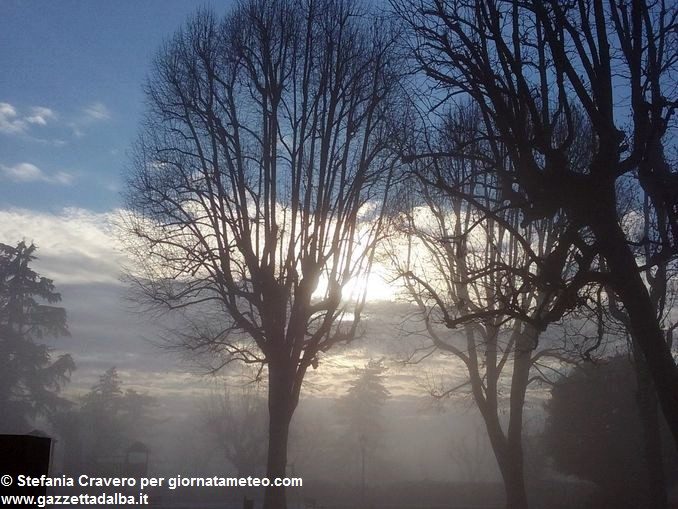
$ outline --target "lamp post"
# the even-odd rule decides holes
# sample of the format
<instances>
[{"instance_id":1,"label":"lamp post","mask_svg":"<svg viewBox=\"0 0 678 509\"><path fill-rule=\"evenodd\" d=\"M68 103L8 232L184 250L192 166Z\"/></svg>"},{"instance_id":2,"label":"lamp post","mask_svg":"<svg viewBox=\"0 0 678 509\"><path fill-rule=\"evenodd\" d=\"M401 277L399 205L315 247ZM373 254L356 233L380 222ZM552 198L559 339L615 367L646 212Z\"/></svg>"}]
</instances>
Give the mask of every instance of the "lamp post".
<instances>
[{"instance_id":1,"label":"lamp post","mask_svg":"<svg viewBox=\"0 0 678 509\"><path fill-rule=\"evenodd\" d=\"M361 458L361 504L363 508L366 507L365 501L366 489L365 463L366 449L366 438L364 434L361 434L359 441L360 442Z\"/></svg>"}]
</instances>

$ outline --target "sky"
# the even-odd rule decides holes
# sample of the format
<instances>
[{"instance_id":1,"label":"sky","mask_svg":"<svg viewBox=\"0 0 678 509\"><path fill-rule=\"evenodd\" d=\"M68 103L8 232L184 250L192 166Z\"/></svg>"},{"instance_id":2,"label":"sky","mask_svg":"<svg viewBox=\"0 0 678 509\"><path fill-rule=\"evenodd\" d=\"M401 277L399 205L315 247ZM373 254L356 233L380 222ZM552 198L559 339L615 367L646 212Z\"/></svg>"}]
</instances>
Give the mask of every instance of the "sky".
<instances>
[{"instance_id":1,"label":"sky","mask_svg":"<svg viewBox=\"0 0 678 509\"><path fill-rule=\"evenodd\" d=\"M0 97L0 242L14 244L22 239L36 244L38 258L33 265L40 274L53 279L68 313L71 337L50 340L56 352L72 352L78 367L72 386L83 389L112 364L135 385L169 392L173 386L185 386L184 374L176 370L176 361L157 354L145 339L156 339L157 330L129 312L119 272L126 261L110 226L122 204L123 175L129 160L128 154L144 112L143 85L157 50L197 9L208 6L224 14L232 4L227 0L208 3L183 0L164 0L103 2L62 0L58 2L15 0L1 0L0 7ZM335 362L336 374L353 374L353 365L364 361L350 355ZM380 277L370 280L371 291L387 296L389 287Z\"/></svg>"},{"instance_id":2,"label":"sky","mask_svg":"<svg viewBox=\"0 0 678 509\"><path fill-rule=\"evenodd\" d=\"M126 260L112 233L111 224L121 204L122 175L128 160L127 155L144 111L143 84L156 51L182 24L190 14L206 4L223 13L230 4L226 1L212 3L171 0L97 2L64 0L60 2L7 0L0 1L0 148L0 242L14 244L23 239L38 246L34 269L53 280L63 299L61 305L67 309L71 337L46 339L56 354L67 352L74 356L77 367L68 390L84 390L109 366L116 365L129 384L155 392L182 385L186 374L176 369L176 361L157 354L145 340L155 335L153 327L130 314L119 272Z\"/></svg>"},{"instance_id":3,"label":"sky","mask_svg":"<svg viewBox=\"0 0 678 509\"><path fill-rule=\"evenodd\" d=\"M122 204L120 196L129 151L144 112L143 84L156 51L196 9L209 4L220 14L229 8L230 1L194 2L187 0L50 1L0 0L0 135L0 242L13 245L22 239L39 247L33 269L53 280L68 314L70 337L44 338L54 354L71 353L77 367L65 392L71 399L87 391L107 369L115 365L126 387L163 398L163 404L194 413L196 401L213 388L212 381L196 376L191 366L151 344L159 339L157 324L135 312L119 274L127 261L111 227ZM428 341L410 334L406 342L397 329L412 309L382 299L392 299L391 288L378 273L373 280L356 284L360 290L365 284L376 297L363 318L369 329L365 337L322 358L319 369L308 372L303 399L328 406L327 400L343 394L356 372L369 359L386 358L389 366L387 384L393 400L410 405L395 428L394 447L404 447L402 457L426 457L411 467L428 479L436 476L436 454L448 462L447 453L434 440L425 451L420 443L402 439L408 425L422 429L426 422L420 404L432 382L449 375L460 376L464 372L449 358L429 358L426 371L420 365L407 367L397 361ZM455 414L455 431L470 428L469 419Z\"/></svg>"},{"instance_id":4,"label":"sky","mask_svg":"<svg viewBox=\"0 0 678 509\"><path fill-rule=\"evenodd\" d=\"M132 312L119 274L126 260L111 229L121 203L122 178L128 159L127 153L135 137L144 109L143 84L156 51L196 9L210 4L217 12L226 12L230 2L193 2L185 0L166 0L102 2L74 1L44 2L6 0L0 1L0 65L5 71L0 74L0 242L11 244L23 239L38 246L35 270L54 280L68 314L70 337L45 339L57 354L72 353L77 366L68 391L86 391L103 371L115 364L128 386L154 393L191 392L202 387L190 373L190 366L179 365L176 358L159 353L149 340L158 340L158 329L150 322ZM364 362L365 353L348 352L326 364L324 372L331 371L341 380L352 376L354 365Z\"/></svg>"},{"instance_id":5,"label":"sky","mask_svg":"<svg viewBox=\"0 0 678 509\"><path fill-rule=\"evenodd\" d=\"M56 352L71 352L78 367L71 388L87 389L103 371L115 365L131 387L166 392L186 387L185 373L175 360L159 354L146 339L156 340L158 333L153 324L131 312L119 274L126 261L110 226L121 206L122 177L144 108L142 87L156 50L177 30L191 13L208 4L221 14L229 8L229 1L208 3L183 0L114 1L39 1L1 0L0 5L0 129L0 242L14 244L23 239L38 246L35 270L53 280L67 310L71 337L48 340ZM370 345L358 344L354 350L341 351L317 373L309 374L309 384L329 388L320 377L327 375L334 380L334 389L354 375L353 368L370 358L392 353L402 347L397 331L383 323L370 330ZM393 373L393 393L422 392L409 375ZM366 283L377 298L390 298L389 285L378 274ZM393 309L382 302L383 310L393 322ZM379 312L365 319L379 322Z\"/></svg>"},{"instance_id":6,"label":"sky","mask_svg":"<svg viewBox=\"0 0 678 509\"><path fill-rule=\"evenodd\" d=\"M126 154L135 137L144 107L142 88L154 55L164 40L171 36L190 14L201 6L210 5L218 12L228 8L229 1L208 3L183 0L118 1L112 2L62 0L58 2L13 0L3 0L0 4L0 123L0 209L12 207L57 214L65 208L79 208L98 213L115 209L120 203L121 177L128 160Z\"/></svg>"}]
</instances>

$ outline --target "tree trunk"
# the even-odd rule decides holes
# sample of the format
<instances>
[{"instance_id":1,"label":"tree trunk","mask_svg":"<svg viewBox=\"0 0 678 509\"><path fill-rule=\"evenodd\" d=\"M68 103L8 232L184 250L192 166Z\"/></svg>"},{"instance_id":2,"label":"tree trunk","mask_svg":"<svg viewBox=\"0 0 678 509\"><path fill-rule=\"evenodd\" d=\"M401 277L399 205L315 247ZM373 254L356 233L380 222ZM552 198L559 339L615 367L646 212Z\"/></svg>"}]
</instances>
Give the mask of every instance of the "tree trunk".
<instances>
[{"instance_id":1,"label":"tree trunk","mask_svg":"<svg viewBox=\"0 0 678 509\"><path fill-rule=\"evenodd\" d=\"M591 224L602 254L606 261L610 271L612 286L623 303L629 317L632 335L637 341L647 363L661 407L674 439L674 444L678 450L678 371L651 303L648 291L640 275L636 261L627 243L625 235L617 221L617 216L614 202L601 197L599 214L591 218Z\"/></svg>"},{"instance_id":2,"label":"tree trunk","mask_svg":"<svg viewBox=\"0 0 678 509\"><path fill-rule=\"evenodd\" d=\"M499 467L503 482L506 496L506 509L528 509L527 495L524 481L523 468L522 449L509 446L508 442L505 438L500 428L498 420L491 419L489 423L486 421L489 438Z\"/></svg>"},{"instance_id":3,"label":"tree trunk","mask_svg":"<svg viewBox=\"0 0 678 509\"><path fill-rule=\"evenodd\" d=\"M507 509L526 509L528 505L525 483L522 436L523 426L523 414L526 390L528 385L532 351L539 333L532 327L526 326L522 332L516 332L517 336L514 348L514 361L510 397L510 414L507 435L507 447L506 456L507 470L506 474L502 471L507 499Z\"/></svg>"},{"instance_id":4,"label":"tree trunk","mask_svg":"<svg viewBox=\"0 0 678 509\"><path fill-rule=\"evenodd\" d=\"M286 473L288 439L290 422L295 406L292 391L294 378L286 373L286 367L277 367L269 363L269 392L268 396L269 418L269 439L266 474L271 484L265 490L263 509L286 509L286 488L273 486L274 479L285 477Z\"/></svg>"},{"instance_id":5,"label":"tree trunk","mask_svg":"<svg viewBox=\"0 0 678 509\"><path fill-rule=\"evenodd\" d=\"M638 347L635 338L633 344L634 357L635 361L634 365L638 387L637 400L639 415L643 431L643 444L648 480L646 488L646 507L656 509L666 509L668 505L659 420L657 399L646 362Z\"/></svg>"},{"instance_id":6,"label":"tree trunk","mask_svg":"<svg viewBox=\"0 0 678 509\"><path fill-rule=\"evenodd\" d=\"M515 454L515 451L508 451L505 466L501 470L504 481L506 497L506 509L528 509L528 504L527 495L524 482L522 454Z\"/></svg>"},{"instance_id":7,"label":"tree trunk","mask_svg":"<svg viewBox=\"0 0 678 509\"><path fill-rule=\"evenodd\" d=\"M506 509L528 509L528 503L524 477L522 442L522 421L525 396L531 363L531 353L534 342L533 328L528 335L517 328L513 333L515 338L513 370L511 384L510 403L510 414L507 433L505 435L498 414L497 384L500 373L491 367L496 365L496 357L494 353L488 358L487 399L483 399L478 391L473 393L485 423L490 442L502 476L506 497ZM473 385L479 386L481 381L476 371Z\"/></svg>"}]
</instances>

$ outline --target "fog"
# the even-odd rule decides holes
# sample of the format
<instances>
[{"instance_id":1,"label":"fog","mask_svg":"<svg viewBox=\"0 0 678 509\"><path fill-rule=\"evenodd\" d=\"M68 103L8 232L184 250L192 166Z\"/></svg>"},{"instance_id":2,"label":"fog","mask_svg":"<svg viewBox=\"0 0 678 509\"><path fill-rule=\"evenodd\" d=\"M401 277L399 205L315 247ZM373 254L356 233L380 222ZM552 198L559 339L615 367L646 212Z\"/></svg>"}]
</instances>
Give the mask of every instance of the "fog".
<instances>
[{"instance_id":1,"label":"fog","mask_svg":"<svg viewBox=\"0 0 678 509\"><path fill-rule=\"evenodd\" d=\"M338 403L369 361L379 359L384 367L382 382L389 395L373 417L379 427L379 440L366 459L365 478L367 496L383 500L385 489L392 494L395 486L409 487L398 503L418 505L416 498L442 504L451 492L475 501L479 495L490 505L502 504L501 477L481 418L468 391L460 390L443 399L430 395L436 384L449 384L465 377L460 364L450 357L438 354L419 361L410 355L427 341L405 324L413 309L406 302L375 302L366 307L362 337L320 358L319 366L306 377L302 398L291 425L288 475L303 477L305 487L289 494L291 498L319 500L324 504L343 495L349 497L342 503L353 504L363 482L359 438L345 434ZM236 413L241 409L238 399L259 398L265 407L265 379L253 381L253 372L235 364L214 375L201 373L200 363L158 346L162 339L158 321L137 313L125 287L120 284L62 284L63 305L69 310L70 336L50 341L55 353L72 351L77 367L63 395L78 404L106 370L116 366L123 390L132 389L153 399L143 419L128 430L117 446L122 449L139 440L149 448L148 476L193 476L264 475L264 458L247 472L240 472L223 451L223 438L209 431L208 408L227 391ZM589 492L587 484L554 471L537 443L544 423L544 400L548 398L548 386L530 390L525 415L527 472L530 484L556 483L575 497ZM82 472L94 467L83 459L95 452L79 449L77 461L73 465L72 451L50 422L36 422L37 427L56 439L52 474ZM190 490L163 495L180 503L216 503L224 497L220 491ZM265 452L267 417L265 411L257 416L264 421L254 436ZM251 427L248 415L235 415ZM346 486L355 496L346 495ZM228 495L236 501L240 495Z\"/></svg>"},{"instance_id":2,"label":"fog","mask_svg":"<svg viewBox=\"0 0 678 509\"><path fill-rule=\"evenodd\" d=\"M677 147L678 3L665 1L451 0L227 0L198 5L191 2L6 2L0 17L0 466L0 505L24 507L150 505L157 508L288 509L668 509L678 504L678 167Z\"/></svg>"},{"instance_id":3,"label":"fog","mask_svg":"<svg viewBox=\"0 0 678 509\"><path fill-rule=\"evenodd\" d=\"M364 309L360 337L321 356L316 369L311 369L305 379L301 399L291 425L287 475L302 477L305 487L290 489L289 500L299 508L314 503L324 507L370 504L374 506L415 507L448 506L450 498L457 500L452 507L476 506L499 507L503 504L502 479L483 419L467 387L462 387L441 398L439 389L459 385L467 376L462 363L453 356L433 351L411 304L398 300L372 300ZM202 360L163 347L168 317L141 313L120 277L119 266L98 271L94 282L83 282L81 273L95 262L80 250L67 250L56 258L48 241L34 265L42 274L65 280L57 286L68 314L69 336L45 339L55 357L64 351L72 355L77 367L61 394L72 405L64 412L74 415L64 430L51 419L38 417L31 425L55 439L50 475L75 475L81 472L105 473L122 461L125 449L140 441L148 450L148 477L264 475L267 437L266 369L256 381L256 370L235 363L214 374L204 373ZM531 498L550 507L575 507L589 499L595 488L589 481L558 471L544 446L544 429L551 386L536 382L528 389L524 417L524 457L526 481ZM379 382L388 394L376 408L367 408L369 426L373 426L378 437L363 454L358 430L352 430L341 403L371 361L379 363ZM115 366L121 395L130 390L144 397L134 416L108 415L118 428L112 437L87 428L107 417L105 413L92 421L85 402L106 372ZM157 503L210 508L227 500L237 508L243 495L261 501L262 492L251 489L225 493L217 489L183 489L170 492L158 489L151 492ZM259 444L257 455L242 471L224 447L230 433ZM553 326L542 336L542 345L563 345L569 329L585 327L571 323ZM626 351L625 340L611 336L596 351L600 360ZM500 414L507 426L507 389L500 389ZM567 375L572 366L552 364L554 380ZM102 442L111 439L112 450L102 447ZM225 424L214 430L215 418ZM252 405L261 407L259 412L248 410ZM5 430L22 434L28 429ZM461 331L444 331L458 337Z\"/></svg>"}]
</instances>

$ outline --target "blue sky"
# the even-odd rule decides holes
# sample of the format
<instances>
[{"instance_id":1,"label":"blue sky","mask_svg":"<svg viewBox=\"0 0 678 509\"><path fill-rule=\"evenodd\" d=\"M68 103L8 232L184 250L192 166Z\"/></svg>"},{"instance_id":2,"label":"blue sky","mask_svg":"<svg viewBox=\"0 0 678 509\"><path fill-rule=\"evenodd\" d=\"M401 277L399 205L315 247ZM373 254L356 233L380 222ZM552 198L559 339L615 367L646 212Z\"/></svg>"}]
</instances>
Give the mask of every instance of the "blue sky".
<instances>
[{"instance_id":1,"label":"blue sky","mask_svg":"<svg viewBox=\"0 0 678 509\"><path fill-rule=\"evenodd\" d=\"M160 356L144 339L156 339L162 329L130 310L120 278L121 269L128 261L113 230L120 205L121 177L128 162L127 152L136 135L144 108L142 87L156 51L200 6L211 5L217 13L227 12L230 0L215 0L211 3L184 0L104 1L34 1L0 0L0 195L0 243L16 244L20 239L36 243L38 259L32 264L37 273L53 279L67 313L71 337L44 339L57 352L71 352L78 368L68 390L85 390L108 368L115 365L129 386L151 391L192 390L183 378L186 368L173 357ZM365 363L365 355L347 356L332 369L340 377L352 376L352 365Z\"/></svg>"},{"instance_id":2,"label":"blue sky","mask_svg":"<svg viewBox=\"0 0 678 509\"><path fill-rule=\"evenodd\" d=\"M3 0L0 4L0 106L0 208L18 208L55 213L68 207L103 212L118 207L122 172L127 162L126 153L135 136L143 110L142 86L154 54L164 39L170 37L186 18L200 6L212 5L217 12L224 12L231 3L227 0L211 3L183 0L113 1L35 1Z\"/></svg>"}]
</instances>

